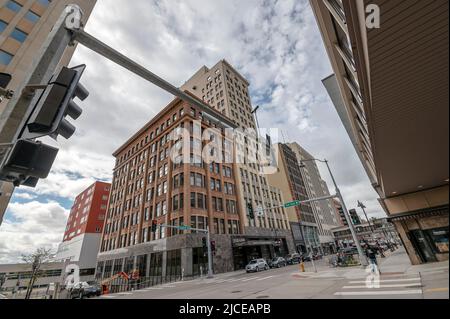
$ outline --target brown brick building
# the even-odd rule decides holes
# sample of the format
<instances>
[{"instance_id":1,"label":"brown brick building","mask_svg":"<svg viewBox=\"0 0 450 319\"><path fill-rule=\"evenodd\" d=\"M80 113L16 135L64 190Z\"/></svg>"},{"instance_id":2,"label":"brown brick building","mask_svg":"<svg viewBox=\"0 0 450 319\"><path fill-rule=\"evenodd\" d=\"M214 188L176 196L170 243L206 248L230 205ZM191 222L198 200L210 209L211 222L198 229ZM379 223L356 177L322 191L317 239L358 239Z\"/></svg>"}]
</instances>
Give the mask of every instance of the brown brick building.
<instances>
[{"instance_id":1,"label":"brown brick building","mask_svg":"<svg viewBox=\"0 0 450 319\"><path fill-rule=\"evenodd\" d=\"M231 243L231 236L242 234L241 212L236 191L236 176L232 161L228 164L220 164L203 162L201 154L203 147L210 154L218 153L225 130L203 117L201 112L179 99L175 99L154 118L120 148L114 154L116 161L107 218L98 260L97 275L102 278L107 278L121 271L129 272L135 269L139 269L141 277L160 276L180 276L182 272L187 276L200 274L200 268L206 269L207 261L202 248L202 239L205 234L196 234L190 231L180 231L159 226L156 232L152 233L152 220L157 220L159 225L185 225L204 230L208 225L216 245L217 254L214 259L214 269L216 273L234 270ZM202 136L207 137L207 141L201 141Z\"/></svg>"}]
</instances>

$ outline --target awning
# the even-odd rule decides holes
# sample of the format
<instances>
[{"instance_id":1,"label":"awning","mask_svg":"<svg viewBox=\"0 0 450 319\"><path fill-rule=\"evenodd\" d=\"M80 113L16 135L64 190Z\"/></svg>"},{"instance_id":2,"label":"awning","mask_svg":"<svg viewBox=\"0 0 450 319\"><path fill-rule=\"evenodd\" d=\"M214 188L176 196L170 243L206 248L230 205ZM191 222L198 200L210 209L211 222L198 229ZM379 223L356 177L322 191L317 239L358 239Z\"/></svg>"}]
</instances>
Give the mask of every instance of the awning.
<instances>
[{"instance_id":1,"label":"awning","mask_svg":"<svg viewBox=\"0 0 450 319\"><path fill-rule=\"evenodd\" d=\"M394 215L387 218L389 222L401 221L410 219L430 217L444 215L448 215L449 213L449 206L447 205L448 206L443 206L435 208L425 210L421 210L399 214Z\"/></svg>"}]
</instances>

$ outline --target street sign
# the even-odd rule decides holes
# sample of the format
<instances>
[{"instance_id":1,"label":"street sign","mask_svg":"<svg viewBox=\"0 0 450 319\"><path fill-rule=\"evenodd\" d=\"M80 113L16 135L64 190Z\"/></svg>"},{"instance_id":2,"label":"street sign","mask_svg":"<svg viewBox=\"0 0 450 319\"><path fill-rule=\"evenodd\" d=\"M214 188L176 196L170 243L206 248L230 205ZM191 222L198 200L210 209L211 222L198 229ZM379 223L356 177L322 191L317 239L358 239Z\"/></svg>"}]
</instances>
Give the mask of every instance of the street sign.
<instances>
[{"instance_id":1,"label":"street sign","mask_svg":"<svg viewBox=\"0 0 450 319\"><path fill-rule=\"evenodd\" d=\"M185 225L181 225L177 228L180 230L182 230L186 231L191 229L191 227Z\"/></svg>"},{"instance_id":2,"label":"street sign","mask_svg":"<svg viewBox=\"0 0 450 319\"><path fill-rule=\"evenodd\" d=\"M299 201L294 201L292 202L291 202L284 204L284 208L289 208L299 206L301 205L301 202Z\"/></svg>"}]
</instances>

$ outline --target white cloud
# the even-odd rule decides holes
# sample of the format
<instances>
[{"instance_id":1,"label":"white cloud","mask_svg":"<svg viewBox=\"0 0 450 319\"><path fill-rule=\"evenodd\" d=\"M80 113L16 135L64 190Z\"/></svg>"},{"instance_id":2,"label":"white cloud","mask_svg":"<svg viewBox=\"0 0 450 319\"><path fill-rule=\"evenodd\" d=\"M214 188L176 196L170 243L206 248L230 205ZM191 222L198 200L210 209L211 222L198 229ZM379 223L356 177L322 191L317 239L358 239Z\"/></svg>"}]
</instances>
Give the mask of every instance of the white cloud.
<instances>
[{"instance_id":1,"label":"white cloud","mask_svg":"<svg viewBox=\"0 0 450 319\"><path fill-rule=\"evenodd\" d=\"M56 252L57 247L63 236L69 212L56 202L48 202L46 203L33 201L25 204L13 203L9 205L9 219L4 222L1 227L0 238L0 264L6 263L19 262L22 254L28 254L34 252L37 248L44 247L53 249ZM14 221L10 221L13 217Z\"/></svg>"}]
</instances>

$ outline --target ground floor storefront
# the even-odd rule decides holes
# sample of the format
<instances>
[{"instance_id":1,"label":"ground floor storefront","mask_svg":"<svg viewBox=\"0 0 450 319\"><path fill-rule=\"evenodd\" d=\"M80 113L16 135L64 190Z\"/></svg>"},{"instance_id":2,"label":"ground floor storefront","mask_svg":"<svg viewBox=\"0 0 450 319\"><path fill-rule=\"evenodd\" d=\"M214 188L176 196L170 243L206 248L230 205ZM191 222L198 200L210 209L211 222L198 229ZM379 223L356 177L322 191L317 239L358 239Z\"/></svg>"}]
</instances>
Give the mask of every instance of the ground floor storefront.
<instances>
[{"instance_id":1,"label":"ground floor storefront","mask_svg":"<svg viewBox=\"0 0 450 319\"><path fill-rule=\"evenodd\" d=\"M407 251L413 265L435 262L445 261L449 259L449 205L426 209L395 215L390 217L390 221L394 223Z\"/></svg>"}]
</instances>

